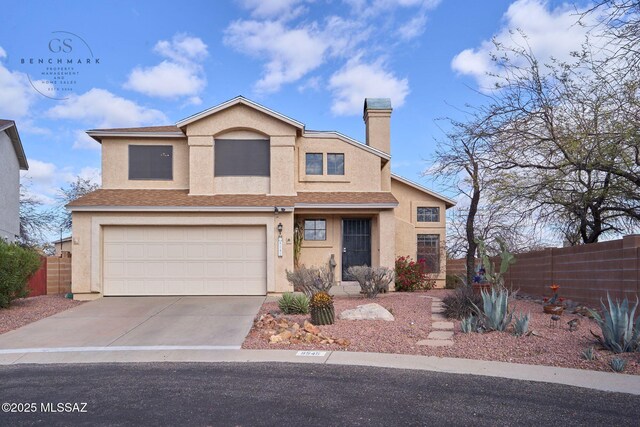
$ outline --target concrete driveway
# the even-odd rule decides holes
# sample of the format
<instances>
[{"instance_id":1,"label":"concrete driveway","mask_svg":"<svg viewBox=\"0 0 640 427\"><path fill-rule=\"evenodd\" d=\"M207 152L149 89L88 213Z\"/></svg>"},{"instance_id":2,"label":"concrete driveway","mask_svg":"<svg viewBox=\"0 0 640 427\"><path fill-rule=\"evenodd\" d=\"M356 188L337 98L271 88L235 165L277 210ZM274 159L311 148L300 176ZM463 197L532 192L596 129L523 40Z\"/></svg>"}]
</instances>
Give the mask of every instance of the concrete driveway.
<instances>
[{"instance_id":1,"label":"concrete driveway","mask_svg":"<svg viewBox=\"0 0 640 427\"><path fill-rule=\"evenodd\" d=\"M198 296L194 297L109 297L96 300L46 318L0 336L0 349L31 348L92 347L145 346L215 346L239 348L250 329L253 320L266 297L231 297L227 296L211 297Z\"/></svg>"}]
</instances>

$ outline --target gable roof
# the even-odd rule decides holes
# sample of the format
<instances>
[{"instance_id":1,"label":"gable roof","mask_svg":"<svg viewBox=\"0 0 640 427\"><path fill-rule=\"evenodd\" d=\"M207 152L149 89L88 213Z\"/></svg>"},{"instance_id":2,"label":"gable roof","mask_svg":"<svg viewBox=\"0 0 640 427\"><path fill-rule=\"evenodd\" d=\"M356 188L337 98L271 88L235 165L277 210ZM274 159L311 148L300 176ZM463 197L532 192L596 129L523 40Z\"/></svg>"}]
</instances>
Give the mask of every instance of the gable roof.
<instances>
[{"instance_id":1,"label":"gable roof","mask_svg":"<svg viewBox=\"0 0 640 427\"><path fill-rule=\"evenodd\" d=\"M208 116L230 107L240 104L248 106L286 123L302 131L304 130L304 124L255 102L248 99L242 96L238 96L236 97L210 108L197 113L182 120L177 123L177 127L181 128L189 124Z\"/></svg>"},{"instance_id":2,"label":"gable roof","mask_svg":"<svg viewBox=\"0 0 640 427\"><path fill-rule=\"evenodd\" d=\"M8 135L11 141L18 160L19 166L21 170L28 170L29 166L28 163L15 122L11 120L0 119L0 132L5 131Z\"/></svg>"},{"instance_id":3,"label":"gable roof","mask_svg":"<svg viewBox=\"0 0 640 427\"><path fill-rule=\"evenodd\" d=\"M248 99L242 96L238 96L232 99L188 117L180 121L175 125L102 129L96 129L88 130L87 134L97 141L101 143L103 138L108 137L134 137L138 138L151 137L176 138L187 138L182 129L189 124L230 107L240 104L248 106L293 126L297 129L301 131L302 136L306 137L321 138L335 138L373 154L385 160L390 160L391 156L389 154L356 140L336 131L306 131L303 123L286 116ZM377 101L386 101L383 99L373 99Z\"/></svg>"},{"instance_id":4,"label":"gable roof","mask_svg":"<svg viewBox=\"0 0 640 427\"><path fill-rule=\"evenodd\" d=\"M444 201L447 209L456 205L455 201L442 195L419 184L398 175L392 173L391 178L432 196L440 200Z\"/></svg>"}]
</instances>

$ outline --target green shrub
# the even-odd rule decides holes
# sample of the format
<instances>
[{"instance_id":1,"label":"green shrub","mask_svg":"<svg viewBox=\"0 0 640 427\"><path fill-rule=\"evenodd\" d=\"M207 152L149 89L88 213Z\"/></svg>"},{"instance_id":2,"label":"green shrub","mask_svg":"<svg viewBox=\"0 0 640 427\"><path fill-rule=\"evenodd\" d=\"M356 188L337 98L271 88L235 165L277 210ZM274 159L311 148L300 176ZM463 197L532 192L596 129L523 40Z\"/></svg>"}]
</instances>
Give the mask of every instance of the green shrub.
<instances>
[{"instance_id":1,"label":"green shrub","mask_svg":"<svg viewBox=\"0 0 640 427\"><path fill-rule=\"evenodd\" d=\"M445 278L445 289L456 289L461 286L464 286L464 283L461 277L457 275L453 274L447 274Z\"/></svg>"},{"instance_id":2,"label":"green shrub","mask_svg":"<svg viewBox=\"0 0 640 427\"><path fill-rule=\"evenodd\" d=\"M284 293L278 301L278 305L281 311L285 314L309 314L309 299L306 295L302 294Z\"/></svg>"},{"instance_id":3,"label":"green shrub","mask_svg":"<svg viewBox=\"0 0 640 427\"><path fill-rule=\"evenodd\" d=\"M629 302L626 297L621 304L618 300L615 305L607 292L607 298L609 307L607 308L601 300L601 306L602 316L596 311L589 309L595 320L601 328L602 336L595 335L602 346L616 353L632 352L640 349L640 315L636 320L634 325L634 318L636 310L638 306L638 301L630 308Z\"/></svg>"},{"instance_id":4,"label":"green shrub","mask_svg":"<svg viewBox=\"0 0 640 427\"><path fill-rule=\"evenodd\" d=\"M480 296L474 293L471 286L462 285L453 292L443 298L444 316L448 318L461 320L475 314L475 306L480 306L482 301Z\"/></svg>"},{"instance_id":5,"label":"green shrub","mask_svg":"<svg viewBox=\"0 0 640 427\"><path fill-rule=\"evenodd\" d=\"M395 291L401 291L412 292L418 290L427 290L432 288L434 283L430 278L426 270L425 264L423 260L417 262L406 256L401 256L396 259L395 266Z\"/></svg>"},{"instance_id":6,"label":"green shrub","mask_svg":"<svg viewBox=\"0 0 640 427\"><path fill-rule=\"evenodd\" d=\"M16 299L28 296L27 282L30 276L37 271L40 266L40 256L34 251L30 249L22 247L16 244L9 244L0 238L0 308L8 308L11 302Z\"/></svg>"}]
</instances>

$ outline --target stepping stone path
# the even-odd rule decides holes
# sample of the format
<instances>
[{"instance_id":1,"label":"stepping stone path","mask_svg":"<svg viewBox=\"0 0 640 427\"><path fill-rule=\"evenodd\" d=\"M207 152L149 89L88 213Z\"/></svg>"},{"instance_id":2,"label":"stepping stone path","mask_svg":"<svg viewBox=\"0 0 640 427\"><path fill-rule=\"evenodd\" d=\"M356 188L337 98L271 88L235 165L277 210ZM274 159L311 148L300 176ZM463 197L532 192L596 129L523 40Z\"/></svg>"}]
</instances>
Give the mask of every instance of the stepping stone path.
<instances>
[{"instance_id":1,"label":"stepping stone path","mask_svg":"<svg viewBox=\"0 0 640 427\"><path fill-rule=\"evenodd\" d=\"M436 347L447 347L453 345L454 323L447 320L445 316L441 313L444 313L444 308L441 298L431 297L432 301L431 309L432 311L432 330L429 334L426 340L417 341L417 345L421 346Z\"/></svg>"}]
</instances>

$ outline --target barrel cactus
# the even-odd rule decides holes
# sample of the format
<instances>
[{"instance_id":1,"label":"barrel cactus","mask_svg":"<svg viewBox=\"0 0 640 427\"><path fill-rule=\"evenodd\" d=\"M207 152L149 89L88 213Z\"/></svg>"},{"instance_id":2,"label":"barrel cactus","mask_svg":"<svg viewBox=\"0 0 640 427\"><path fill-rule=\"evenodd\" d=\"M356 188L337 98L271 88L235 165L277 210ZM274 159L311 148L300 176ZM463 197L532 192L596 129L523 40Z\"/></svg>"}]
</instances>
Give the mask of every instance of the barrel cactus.
<instances>
[{"instance_id":1,"label":"barrel cactus","mask_svg":"<svg viewBox=\"0 0 640 427\"><path fill-rule=\"evenodd\" d=\"M332 296L325 292L318 292L312 296L309 304L311 315L311 322L315 325L329 325L334 323L335 314Z\"/></svg>"}]
</instances>

